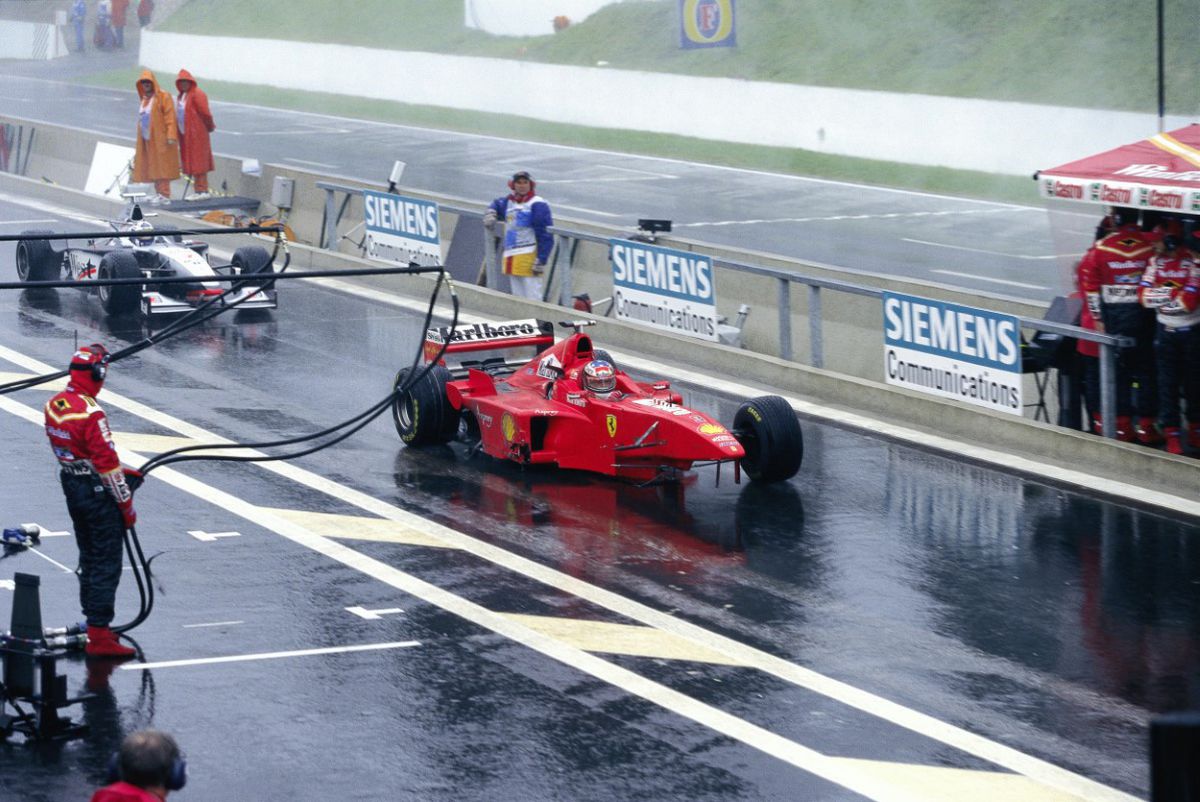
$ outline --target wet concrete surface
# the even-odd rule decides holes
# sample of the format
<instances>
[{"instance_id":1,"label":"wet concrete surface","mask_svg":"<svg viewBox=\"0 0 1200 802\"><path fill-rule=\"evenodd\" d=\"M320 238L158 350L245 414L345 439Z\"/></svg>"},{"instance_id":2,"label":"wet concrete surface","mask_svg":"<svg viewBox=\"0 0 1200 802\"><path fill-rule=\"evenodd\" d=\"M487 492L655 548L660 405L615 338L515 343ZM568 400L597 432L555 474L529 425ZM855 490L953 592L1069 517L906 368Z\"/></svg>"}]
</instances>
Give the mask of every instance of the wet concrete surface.
<instances>
[{"instance_id":1,"label":"wet concrete surface","mask_svg":"<svg viewBox=\"0 0 1200 802\"><path fill-rule=\"evenodd\" d=\"M928 768L930 789L951 781L936 769L970 769L975 796L1011 775L1002 751L965 748L902 722L878 697L1120 792L1148 795L1147 728L1152 714L1196 706L1200 695L1200 560L1197 522L1144 511L806 419L802 472L782 487L740 486L706 468L678 487L639 488L600 478L470 458L462 447L405 450L386 416L344 443L295 462L329 489L256 466L198 462L175 467L203 488L194 492L154 474L138 495L139 531L161 585L152 616L134 632L149 665L105 671L73 658L62 664L72 692L99 686L98 698L68 711L92 726L88 737L49 749L13 741L0 747L0 796L36 800L80 799L101 782L108 757L124 733L148 725L174 732L188 754L193 779L180 798L317 799L813 799L902 798L846 787L787 746L788 760L754 746L754 727L826 756L854 761L854 772L873 777L895 764ZM279 310L212 322L113 366L107 390L232 441L253 442L306 434L348 417L387 394L396 370L410 361L422 332L414 314L301 282L281 287ZM450 609L445 598L399 589L407 576L496 614L633 625L647 608L741 644L713 662L657 644L642 654L596 654L610 664L656 683L648 699L581 663L563 662ZM76 340L121 345L145 336L140 321L104 319L97 302L72 290L41 294L0 292L0 345L58 368ZM4 526L34 520L53 531L69 528L43 432L5 407L0 410ZM0 560L0 580L17 571L38 574L47 625L77 620L73 541L66 533ZM393 513L427 520L431 541L359 539L361 518ZM270 515L247 515L228 497L262 509L334 514L315 541L285 537ZM824 686L760 669L774 657L874 695L855 707ZM172 436L173 422L105 400L114 431ZM666 691L681 693L741 722L719 730L670 705ZM683 387L688 404L730 422L739 400ZM137 611L137 592L126 577L118 599L118 621ZM2 398L38 411L48 392L28 389ZM12 245L0 245L0 275L14 279ZM364 651L260 657L264 654L360 646ZM163 662L254 655L257 659L169 666ZM35 217L29 209L0 205L0 220ZM11 592L0 588L0 627L7 628ZM438 540L440 524L479 546ZM377 565L404 574L381 582ZM204 541L188 532L237 534ZM520 561L551 571L550 583Z\"/></svg>"}]
</instances>

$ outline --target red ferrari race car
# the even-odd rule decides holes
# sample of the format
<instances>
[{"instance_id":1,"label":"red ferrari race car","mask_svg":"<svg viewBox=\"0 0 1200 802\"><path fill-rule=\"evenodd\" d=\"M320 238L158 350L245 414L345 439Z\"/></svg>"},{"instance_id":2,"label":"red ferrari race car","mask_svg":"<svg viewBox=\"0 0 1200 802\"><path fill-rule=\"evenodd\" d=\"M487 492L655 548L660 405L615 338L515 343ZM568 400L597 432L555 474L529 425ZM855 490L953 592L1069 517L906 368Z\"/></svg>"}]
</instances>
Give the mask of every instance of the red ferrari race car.
<instances>
[{"instance_id":1,"label":"red ferrari race car","mask_svg":"<svg viewBox=\"0 0 1200 802\"><path fill-rule=\"evenodd\" d=\"M394 420L402 441L409 446L444 444L458 439L494 457L524 464L550 464L643 482L674 480L695 465L733 463L737 480L742 469L756 482L787 481L799 471L803 454L802 432L791 406L779 396L764 396L742 403L729 429L707 415L684 406L681 396L666 381L638 382L617 368L606 351L594 349L591 338L580 330L592 321L562 323L575 333L555 344L552 323L530 319L503 323L429 329L423 348L427 365L416 367L416 380L409 386L411 369L402 369L396 378L397 397L393 405ZM535 356L513 359L513 354L533 349ZM437 364L428 366L446 346Z\"/></svg>"}]
</instances>

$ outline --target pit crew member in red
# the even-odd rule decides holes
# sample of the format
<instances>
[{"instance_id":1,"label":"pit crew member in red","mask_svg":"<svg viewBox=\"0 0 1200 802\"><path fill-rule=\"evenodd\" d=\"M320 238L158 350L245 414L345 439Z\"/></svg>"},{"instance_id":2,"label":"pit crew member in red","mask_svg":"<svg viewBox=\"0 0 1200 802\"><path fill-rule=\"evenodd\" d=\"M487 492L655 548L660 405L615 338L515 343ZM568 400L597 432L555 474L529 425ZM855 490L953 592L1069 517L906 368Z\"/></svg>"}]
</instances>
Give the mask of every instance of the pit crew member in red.
<instances>
[{"instance_id":1,"label":"pit crew member in red","mask_svg":"<svg viewBox=\"0 0 1200 802\"><path fill-rule=\"evenodd\" d=\"M1137 417L1138 429L1144 431L1143 442L1152 439L1154 414L1158 410L1153 346L1154 332L1153 316L1138 303L1138 286L1153 254L1152 239L1138 227L1136 209L1117 207L1111 215L1117 230L1098 241L1085 255L1079 267L1079 282L1087 307L1099 331L1131 337L1136 342L1133 347L1120 350L1117 361L1117 431L1119 440L1133 441L1135 437L1133 416Z\"/></svg>"},{"instance_id":2,"label":"pit crew member in red","mask_svg":"<svg viewBox=\"0 0 1200 802\"><path fill-rule=\"evenodd\" d=\"M107 374L109 354L103 345L94 344L78 349L70 362L67 388L50 399L44 407L45 430L60 468L60 479L75 532L79 555L80 603L87 622L88 656L130 657L135 651L119 643L109 626L114 616L114 601L122 569L122 548L125 529L134 526L136 519L130 482L140 482L140 473L122 469L104 411L96 400Z\"/></svg>"},{"instance_id":3,"label":"pit crew member in red","mask_svg":"<svg viewBox=\"0 0 1200 802\"><path fill-rule=\"evenodd\" d=\"M1188 442L1195 455L1200 455L1200 263L1200 241L1189 237L1188 248L1184 248L1176 235L1168 234L1163 237L1161 253L1152 260L1139 287L1141 303L1157 312L1157 333L1155 344L1159 397L1158 423L1166 440L1166 451L1182 455L1180 397L1182 388L1188 415Z\"/></svg>"}]
</instances>

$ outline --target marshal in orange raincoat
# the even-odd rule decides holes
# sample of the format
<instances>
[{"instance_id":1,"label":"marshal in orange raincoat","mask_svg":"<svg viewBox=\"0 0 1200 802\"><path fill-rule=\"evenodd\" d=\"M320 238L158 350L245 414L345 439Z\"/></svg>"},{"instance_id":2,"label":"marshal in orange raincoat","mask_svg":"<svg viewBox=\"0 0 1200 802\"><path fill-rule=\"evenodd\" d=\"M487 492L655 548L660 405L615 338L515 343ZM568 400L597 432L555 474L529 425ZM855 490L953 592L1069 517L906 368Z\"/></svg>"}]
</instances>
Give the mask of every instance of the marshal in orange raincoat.
<instances>
[{"instance_id":1,"label":"marshal in orange raincoat","mask_svg":"<svg viewBox=\"0 0 1200 802\"><path fill-rule=\"evenodd\" d=\"M139 183L171 181L180 177L180 168L178 142L178 133L174 101L168 93L160 89L151 71L144 69L136 85L145 114L145 120L140 110L135 133L136 149L132 178L133 182ZM149 99L141 97L140 82L147 79L154 85Z\"/></svg>"},{"instance_id":2,"label":"marshal in orange raincoat","mask_svg":"<svg viewBox=\"0 0 1200 802\"><path fill-rule=\"evenodd\" d=\"M194 176L214 170L214 163L209 133L215 130L215 125L210 109L206 93L199 88L194 78L188 70L180 69L175 85L179 93L176 102L181 111L182 123L180 130L180 149L182 169L183 174ZM191 81L191 88L185 91L183 83Z\"/></svg>"}]
</instances>

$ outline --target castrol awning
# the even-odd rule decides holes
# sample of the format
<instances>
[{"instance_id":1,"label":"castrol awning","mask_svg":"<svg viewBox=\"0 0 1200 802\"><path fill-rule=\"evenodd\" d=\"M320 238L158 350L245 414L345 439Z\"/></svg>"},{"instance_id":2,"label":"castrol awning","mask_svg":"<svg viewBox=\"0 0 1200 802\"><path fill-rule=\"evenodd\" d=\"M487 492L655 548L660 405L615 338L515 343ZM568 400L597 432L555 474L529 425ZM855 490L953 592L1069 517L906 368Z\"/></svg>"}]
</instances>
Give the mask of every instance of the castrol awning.
<instances>
[{"instance_id":1,"label":"castrol awning","mask_svg":"<svg viewBox=\"0 0 1200 802\"><path fill-rule=\"evenodd\" d=\"M1054 168L1040 171L1035 176L1039 184L1039 192L1044 198L1114 206L1134 207L1193 214L1200 213L1200 123L1184 127Z\"/></svg>"}]
</instances>

